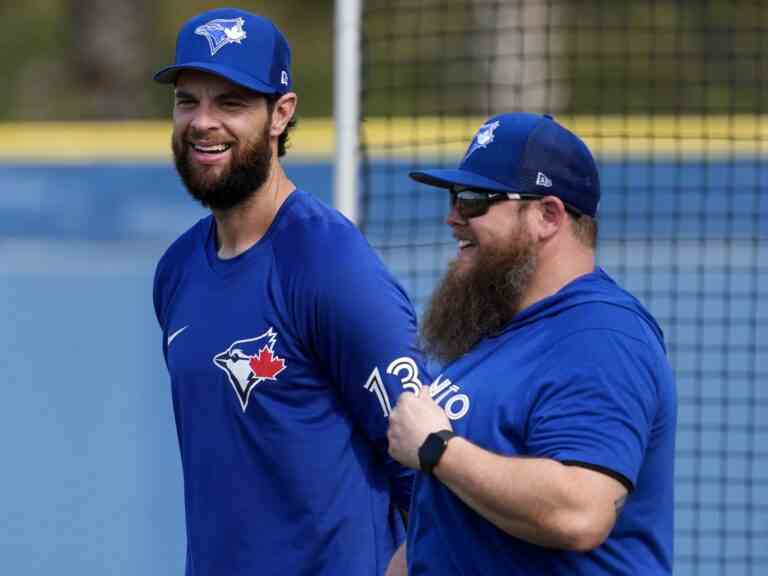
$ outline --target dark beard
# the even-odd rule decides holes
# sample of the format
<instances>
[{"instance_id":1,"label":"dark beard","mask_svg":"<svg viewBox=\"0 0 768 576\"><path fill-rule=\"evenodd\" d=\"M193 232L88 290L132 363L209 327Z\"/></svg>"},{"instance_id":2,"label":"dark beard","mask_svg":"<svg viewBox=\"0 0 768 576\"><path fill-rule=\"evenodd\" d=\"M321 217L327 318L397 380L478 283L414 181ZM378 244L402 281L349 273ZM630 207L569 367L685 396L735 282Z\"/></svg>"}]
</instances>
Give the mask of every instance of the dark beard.
<instances>
[{"instance_id":1,"label":"dark beard","mask_svg":"<svg viewBox=\"0 0 768 576\"><path fill-rule=\"evenodd\" d=\"M228 210L245 202L266 182L270 171L272 154L267 123L260 139L245 144L236 154L234 149L230 166L221 176L214 180L197 170L189 159L190 144L174 136L172 144L176 168L188 192L205 207L221 211Z\"/></svg>"},{"instance_id":2,"label":"dark beard","mask_svg":"<svg viewBox=\"0 0 768 576\"><path fill-rule=\"evenodd\" d=\"M502 249L486 250L480 249L477 259L468 270L460 270L458 261L453 261L433 295L423 319L421 333L426 352L447 363L465 354L483 338L497 333L508 324L520 309L524 294L530 283L536 268L536 255L533 242L521 234L513 246Z\"/></svg>"}]
</instances>

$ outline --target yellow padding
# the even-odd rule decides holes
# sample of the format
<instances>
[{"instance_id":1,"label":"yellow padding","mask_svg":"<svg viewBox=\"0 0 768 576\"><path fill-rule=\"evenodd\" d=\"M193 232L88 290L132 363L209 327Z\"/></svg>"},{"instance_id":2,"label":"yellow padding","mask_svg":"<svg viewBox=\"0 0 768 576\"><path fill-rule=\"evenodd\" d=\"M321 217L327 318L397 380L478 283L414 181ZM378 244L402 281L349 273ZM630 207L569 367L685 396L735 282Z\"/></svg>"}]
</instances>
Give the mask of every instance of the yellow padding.
<instances>
[{"instance_id":1,"label":"yellow padding","mask_svg":"<svg viewBox=\"0 0 768 576\"><path fill-rule=\"evenodd\" d=\"M584 138L597 155L673 155L706 157L732 154L764 155L768 147L768 116L741 115L737 116L629 116L559 116L558 120ZM170 162L170 121L130 122L53 122L0 124L0 162L97 162L101 161L150 162ZM362 124L360 135L367 152L374 157L420 159L434 157L459 157L484 118L443 118L423 116L414 118L369 118ZM289 159L328 160L334 156L334 125L331 119L300 118L299 125L291 139Z\"/></svg>"}]
</instances>

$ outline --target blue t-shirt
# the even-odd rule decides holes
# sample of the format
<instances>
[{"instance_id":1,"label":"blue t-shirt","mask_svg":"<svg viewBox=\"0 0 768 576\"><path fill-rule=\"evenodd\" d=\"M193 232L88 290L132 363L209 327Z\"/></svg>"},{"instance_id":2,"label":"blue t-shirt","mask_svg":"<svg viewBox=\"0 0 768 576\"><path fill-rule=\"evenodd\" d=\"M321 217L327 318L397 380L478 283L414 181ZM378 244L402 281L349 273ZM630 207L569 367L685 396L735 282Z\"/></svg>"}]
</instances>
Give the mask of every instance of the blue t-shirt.
<instances>
[{"instance_id":1,"label":"blue t-shirt","mask_svg":"<svg viewBox=\"0 0 768 576\"><path fill-rule=\"evenodd\" d=\"M548 549L511 537L469 508L435 477L419 474L415 484L407 546L409 576L436 575L664 575L672 573L673 548L673 462L676 419L676 390L658 324L635 298L617 286L600 268L573 281L556 294L525 309L499 334L485 339L465 355L448 365L432 385L432 395L451 417L454 431L482 448L506 456L539 457L595 468L615 477L629 488L629 494L610 535L602 545L587 553Z\"/></svg>"},{"instance_id":2,"label":"blue t-shirt","mask_svg":"<svg viewBox=\"0 0 768 576\"><path fill-rule=\"evenodd\" d=\"M408 509L414 475L386 455L387 416L403 389L419 383L424 365L416 344L416 324L412 304L356 228L341 215L299 189L286 199L264 237L248 251L228 261L216 256L215 221L209 216L196 224L170 247L158 264L154 288L155 311L163 331L163 349L169 373L184 476L187 540L187 576L288 575L381 575L405 534L396 508Z\"/></svg>"}]
</instances>

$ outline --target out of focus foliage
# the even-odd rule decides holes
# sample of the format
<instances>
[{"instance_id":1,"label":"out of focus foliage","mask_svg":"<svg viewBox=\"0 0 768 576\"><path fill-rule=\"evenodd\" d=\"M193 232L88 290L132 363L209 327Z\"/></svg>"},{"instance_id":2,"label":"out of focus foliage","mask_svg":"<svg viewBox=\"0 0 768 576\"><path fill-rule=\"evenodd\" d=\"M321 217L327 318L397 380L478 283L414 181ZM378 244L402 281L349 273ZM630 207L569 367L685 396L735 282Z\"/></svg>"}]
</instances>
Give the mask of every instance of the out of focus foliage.
<instances>
[{"instance_id":1,"label":"out of focus foliage","mask_svg":"<svg viewBox=\"0 0 768 576\"><path fill-rule=\"evenodd\" d=\"M166 118L170 112L170 89L152 81L152 72L173 61L176 33L183 22L202 10L233 5L271 18L287 36L292 48L295 89L299 94L301 117L332 115L333 45L333 0L241 0L218 2L199 0L6 0L0 0L0 19L5 24L0 40L0 75L4 84L0 94L0 121L21 120L53 120L144 118Z\"/></svg>"},{"instance_id":2,"label":"out of focus foliage","mask_svg":"<svg viewBox=\"0 0 768 576\"><path fill-rule=\"evenodd\" d=\"M768 35L768 0L365 0L366 110L395 115L483 115L512 107L577 114L668 114L672 115L764 113L768 97Z\"/></svg>"},{"instance_id":3,"label":"out of focus foliage","mask_svg":"<svg viewBox=\"0 0 768 576\"><path fill-rule=\"evenodd\" d=\"M366 39L367 114L424 113L446 108L443 102L461 92L474 100L486 98L490 83L484 70L498 70L498 63L511 54L529 61L546 61L546 82L558 85L562 109L575 113L625 114L630 113L706 114L762 111L767 83L756 80L768 77L768 1L738 0L364 0ZM293 49L295 88L299 94L301 117L332 115L334 0L246 0L218 2L189 0L0 0L0 15L5 27L0 39L0 72L4 85L0 93L0 120L163 118L170 112L170 90L151 81L152 72L172 60L176 32L183 21L202 10L229 4L260 13L274 20L288 37ZM512 4L547 6L548 22L534 30L517 21L508 25L500 48L491 45L494 9ZM455 79L455 91L430 92L427 74ZM530 54L526 48L534 34L546 35L544 54L537 48ZM400 89L420 93L418 111L411 110L413 100L396 97Z\"/></svg>"},{"instance_id":4,"label":"out of focus foliage","mask_svg":"<svg viewBox=\"0 0 768 576\"><path fill-rule=\"evenodd\" d=\"M579 63L567 70L573 96L570 107L583 113L603 113L626 114L655 112L672 114L761 113L766 112L768 65L768 2L761 0L577 0L570 2L571 16L562 25L571 27L568 53L564 55L566 69L569 62Z\"/></svg>"}]
</instances>

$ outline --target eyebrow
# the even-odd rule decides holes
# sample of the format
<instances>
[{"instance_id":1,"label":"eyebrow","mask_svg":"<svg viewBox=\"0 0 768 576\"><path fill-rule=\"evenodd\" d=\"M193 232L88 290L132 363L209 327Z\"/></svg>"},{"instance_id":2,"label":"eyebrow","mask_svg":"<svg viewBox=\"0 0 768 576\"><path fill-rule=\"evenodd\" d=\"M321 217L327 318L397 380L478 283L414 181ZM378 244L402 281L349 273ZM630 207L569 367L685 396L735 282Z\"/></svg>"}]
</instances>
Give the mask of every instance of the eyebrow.
<instances>
[{"instance_id":1,"label":"eyebrow","mask_svg":"<svg viewBox=\"0 0 768 576\"><path fill-rule=\"evenodd\" d=\"M240 91L235 90L231 90L217 95L215 98L217 100L221 100L233 98L243 100L250 100L249 96L245 93Z\"/></svg>"},{"instance_id":2,"label":"eyebrow","mask_svg":"<svg viewBox=\"0 0 768 576\"><path fill-rule=\"evenodd\" d=\"M218 101L229 99L236 99L246 101L251 99L247 93L237 90L230 90L216 95L214 99ZM175 98L190 99L197 99L196 95L182 89L176 89L175 94Z\"/></svg>"}]
</instances>

